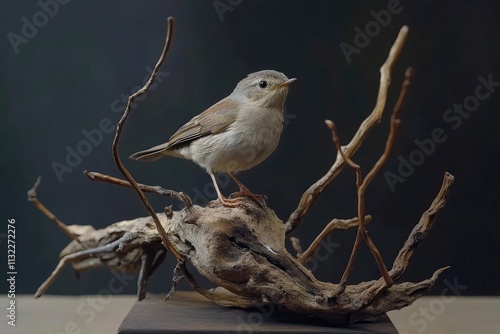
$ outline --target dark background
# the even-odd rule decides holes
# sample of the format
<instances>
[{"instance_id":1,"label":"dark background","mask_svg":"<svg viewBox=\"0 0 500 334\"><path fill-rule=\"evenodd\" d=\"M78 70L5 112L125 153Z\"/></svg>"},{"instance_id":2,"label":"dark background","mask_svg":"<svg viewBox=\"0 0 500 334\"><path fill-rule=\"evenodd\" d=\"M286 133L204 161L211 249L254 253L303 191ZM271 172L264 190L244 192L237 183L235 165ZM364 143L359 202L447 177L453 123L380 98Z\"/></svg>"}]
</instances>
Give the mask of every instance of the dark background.
<instances>
[{"instance_id":1,"label":"dark background","mask_svg":"<svg viewBox=\"0 0 500 334\"><path fill-rule=\"evenodd\" d=\"M324 121L327 117L336 121L343 144L347 142L374 106L379 84L379 70L401 26L407 24L411 33L394 70L384 121L372 132L355 158L367 173L382 151L388 130L388 115L397 97L406 66L414 66L415 74L407 101L402 111L400 133L385 170L397 173L401 157L406 159L418 148L413 141L429 139L433 130L441 127L447 136L414 172L391 190L382 174L378 175L367 192L367 212L375 217L369 229L387 264L391 264L404 240L437 193L445 170L456 176L451 196L429 236L416 252L402 280L417 281L430 277L436 268L451 266L438 280L432 292L440 295L450 281L467 286L459 292L466 295L500 295L498 248L499 225L497 216L499 176L498 141L499 87L456 129L442 119L446 111L475 93L479 75L500 82L498 6L489 1L401 1L402 12L392 15L389 23L347 62L339 45L344 42L354 46L355 26L363 30L373 18L371 11L386 10L389 1L231 1L230 9L218 15L213 1L70 1L15 52L8 38L10 31L21 36L24 16L33 23L33 15L42 10L36 2L5 0L1 6L0 32L4 35L1 45L0 131L2 147L0 170L1 183L2 254L6 254L5 232L8 218L16 218L17 292L32 294L57 265L59 252L70 240L26 200L26 192L40 174L43 179L38 198L66 224L90 224L100 229L114 222L147 215L133 190L89 181L81 175L84 169L120 176L111 157L112 133L103 134L103 138L81 162L59 180L51 165L55 162L66 164L67 147L74 149L86 138L81 131L96 129L104 118L117 122L125 104L112 102L142 83L156 62L163 46L167 15L176 17L173 47L164 66L162 80L133 111L123 133L120 152L127 166L139 182L185 191L200 203L215 198L208 174L191 162L167 157L150 165L124 159L133 152L164 142L181 124L231 92L237 82L250 72L273 68L297 79L287 101L288 121L277 149L267 161L240 176L249 189L268 195L268 204L284 220L294 210L304 190L328 170L336 154ZM318 200L296 233L305 248L330 219L356 216L354 173L346 169ZM106 287L112 275L108 269L89 270L78 281L69 267L65 269L47 292L53 294L93 294ZM333 234L332 240L340 246L313 272L321 280L338 281L354 240L355 231ZM380 277L373 259L364 245L349 283ZM167 292L174 263L170 257L155 275L149 290ZM148 196L158 211L173 201L155 196ZM131 281L122 292L135 293L135 283ZM233 184L222 188L226 195L236 190Z\"/></svg>"}]
</instances>

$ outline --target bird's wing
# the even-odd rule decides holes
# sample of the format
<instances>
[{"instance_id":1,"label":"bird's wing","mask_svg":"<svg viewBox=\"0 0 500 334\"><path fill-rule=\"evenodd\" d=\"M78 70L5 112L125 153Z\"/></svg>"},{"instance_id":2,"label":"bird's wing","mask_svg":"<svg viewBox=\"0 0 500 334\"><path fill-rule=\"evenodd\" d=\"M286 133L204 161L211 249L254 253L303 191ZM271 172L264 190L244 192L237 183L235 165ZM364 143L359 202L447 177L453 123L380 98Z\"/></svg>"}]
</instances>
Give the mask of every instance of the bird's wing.
<instances>
[{"instance_id":1,"label":"bird's wing","mask_svg":"<svg viewBox=\"0 0 500 334\"><path fill-rule=\"evenodd\" d=\"M180 144L184 144L207 135L220 133L228 128L235 120L238 112L236 101L228 99L223 99L193 118L174 133L169 140L167 149L171 149Z\"/></svg>"}]
</instances>

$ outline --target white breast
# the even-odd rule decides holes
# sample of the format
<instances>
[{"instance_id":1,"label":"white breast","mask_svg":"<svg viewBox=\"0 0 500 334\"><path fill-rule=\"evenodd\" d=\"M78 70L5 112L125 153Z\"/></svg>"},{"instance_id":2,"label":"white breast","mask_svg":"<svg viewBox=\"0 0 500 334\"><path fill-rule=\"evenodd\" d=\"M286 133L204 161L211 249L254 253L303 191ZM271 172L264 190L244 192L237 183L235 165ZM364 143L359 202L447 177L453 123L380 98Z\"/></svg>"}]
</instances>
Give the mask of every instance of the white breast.
<instances>
[{"instance_id":1,"label":"white breast","mask_svg":"<svg viewBox=\"0 0 500 334\"><path fill-rule=\"evenodd\" d=\"M179 150L181 154L207 170L213 172L234 172L249 169L259 164L267 158L276 148L280 138L283 126L283 115L281 111L274 109L261 109L256 112L249 110L241 113L236 121L226 130L218 134L203 137L192 142L190 146Z\"/></svg>"}]
</instances>

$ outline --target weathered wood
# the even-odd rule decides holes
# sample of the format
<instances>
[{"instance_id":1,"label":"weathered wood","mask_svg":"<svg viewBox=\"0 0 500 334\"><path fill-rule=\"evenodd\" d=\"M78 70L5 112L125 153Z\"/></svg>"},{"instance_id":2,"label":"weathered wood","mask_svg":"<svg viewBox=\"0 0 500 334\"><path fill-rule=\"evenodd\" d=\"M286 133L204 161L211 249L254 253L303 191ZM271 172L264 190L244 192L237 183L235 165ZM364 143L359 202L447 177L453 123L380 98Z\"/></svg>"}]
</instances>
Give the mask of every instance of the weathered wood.
<instances>
[{"instance_id":1,"label":"weathered wood","mask_svg":"<svg viewBox=\"0 0 500 334\"><path fill-rule=\"evenodd\" d=\"M263 209L251 200L247 200L242 208L228 208L216 202L206 207L193 206L167 215L157 214L174 248L204 276L216 285L226 290L200 291L208 298L220 305L245 308L271 306L276 309L289 311L298 314L319 317L333 323L342 324L376 319L388 311L407 306L430 289L443 269L437 270L431 278L417 283L400 283L387 288L383 279L347 286L341 295L334 295L338 285L317 280L309 270L285 248L286 227L270 208ZM163 245L150 216L116 223L104 229L89 231L70 243L61 254L60 270L65 263L70 262L78 271L101 264L105 264L115 269L138 271L141 266L141 256L148 250L160 251ZM443 207L454 179L450 174L446 174L438 195L409 236L398 256L390 273L393 279L397 280L409 264L410 256L432 226L438 211ZM42 286L37 295L41 295L55 278L53 274Z\"/></svg>"}]
</instances>

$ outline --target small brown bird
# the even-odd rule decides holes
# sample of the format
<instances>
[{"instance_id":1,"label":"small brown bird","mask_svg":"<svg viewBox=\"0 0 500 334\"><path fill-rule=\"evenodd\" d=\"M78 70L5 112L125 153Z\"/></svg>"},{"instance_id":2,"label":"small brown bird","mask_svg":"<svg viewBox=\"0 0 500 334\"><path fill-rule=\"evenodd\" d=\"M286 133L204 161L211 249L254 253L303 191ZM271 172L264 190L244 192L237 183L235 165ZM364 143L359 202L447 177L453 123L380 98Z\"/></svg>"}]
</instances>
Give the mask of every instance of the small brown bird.
<instances>
[{"instance_id":1,"label":"small brown bird","mask_svg":"<svg viewBox=\"0 0 500 334\"><path fill-rule=\"evenodd\" d=\"M267 158L276 148L282 132L284 116L284 106L290 84L296 80L287 78L284 74L273 70L265 70L252 73L239 82L231 94L192 119L176 131L170 138L168 142L131 155L130 159L152 161L166 155L189 159L205 169L211 177L220 200L225 206L233 207L237 206L240 200L239 196L245 196L254 200L261 206L265 205L264 196L254 194L235 177L236 172L249 169L259 164ZM227 198L223 196L217 184L214 173L225 172L229 174L237 184L240 189L235 198Z\"/></svg>"}]
</instances>

